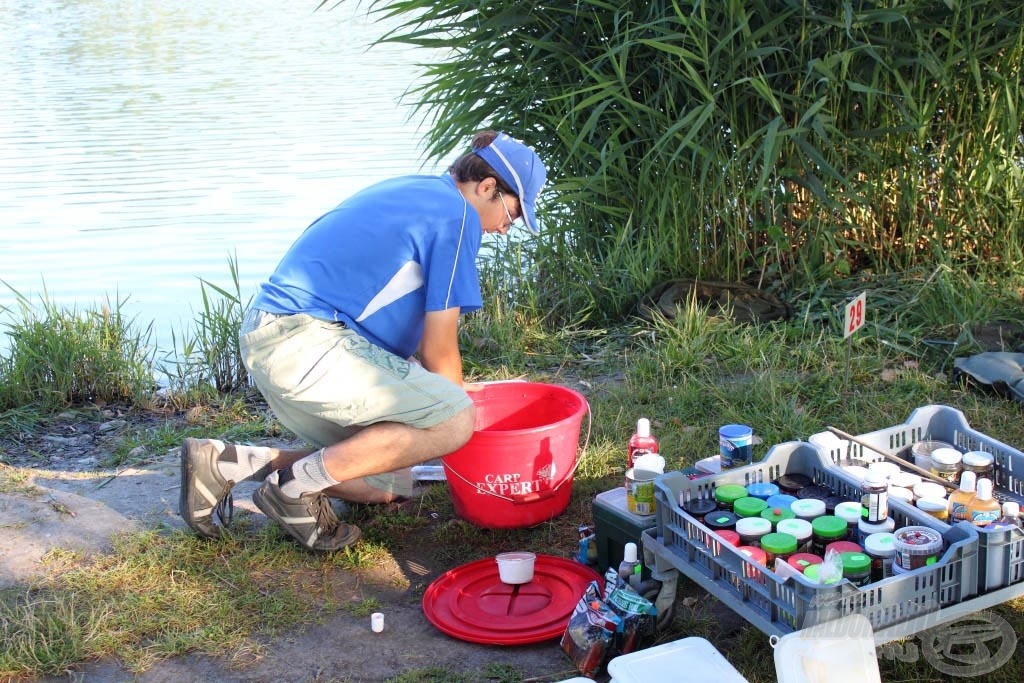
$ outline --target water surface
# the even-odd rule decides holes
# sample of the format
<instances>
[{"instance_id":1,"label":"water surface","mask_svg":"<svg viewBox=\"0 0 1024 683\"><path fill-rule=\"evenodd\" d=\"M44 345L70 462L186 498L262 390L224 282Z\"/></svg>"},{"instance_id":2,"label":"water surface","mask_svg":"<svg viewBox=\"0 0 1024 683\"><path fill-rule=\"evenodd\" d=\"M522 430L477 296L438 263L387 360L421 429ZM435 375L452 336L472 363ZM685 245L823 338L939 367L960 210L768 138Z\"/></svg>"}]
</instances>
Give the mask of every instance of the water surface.
<instances>
[{"instance_id":1,"label":"water surface","mask_svg":"<svg viewBox=\"0 0 1024 683\"><path fill-rule=\"evenodd\" d=\"M314 11L317 1L249 0L244 3L124 0L0 0L0 70L4 83L0 106L0 277L35 302L44 291L57 304L82 308L127 298L125 310L144 325L153 320L159 346L169 344L169 332L187 327L201 304L199 278L229 286L228 257L237 256L245 298L267 276L294 237L317 216L363 185L404 172L439 172L437 163L423 165L421 124L399 100L420 74L416 64L430 56L403 46L366 47L389 27L373 21L353 1L331 11ZM0 306L12 306L16 297L0 284Z\"/></svg>"}]
</instances>

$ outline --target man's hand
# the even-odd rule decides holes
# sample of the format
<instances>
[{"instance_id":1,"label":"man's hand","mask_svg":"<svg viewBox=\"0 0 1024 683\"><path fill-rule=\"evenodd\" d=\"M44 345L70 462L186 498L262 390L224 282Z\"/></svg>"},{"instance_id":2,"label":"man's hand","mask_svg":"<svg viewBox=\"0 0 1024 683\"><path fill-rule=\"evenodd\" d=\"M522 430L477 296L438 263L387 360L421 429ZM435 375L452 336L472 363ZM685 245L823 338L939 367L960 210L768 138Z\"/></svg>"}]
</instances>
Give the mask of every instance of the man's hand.
<instances>
[{"instance_id":1,"label":"man's hand","mask_svg":"<svg viewBox=\"0 0 1024 683\"><path fill-rule=\"evenodd\" d=\"M424 323L424 331L419 351L419 356L423 367L429 371L442 375L457 385L466 388L462 373L462 364L457 335L460 309L456 307L442 311L427 312Z\"/></svg>"}]
</instances>

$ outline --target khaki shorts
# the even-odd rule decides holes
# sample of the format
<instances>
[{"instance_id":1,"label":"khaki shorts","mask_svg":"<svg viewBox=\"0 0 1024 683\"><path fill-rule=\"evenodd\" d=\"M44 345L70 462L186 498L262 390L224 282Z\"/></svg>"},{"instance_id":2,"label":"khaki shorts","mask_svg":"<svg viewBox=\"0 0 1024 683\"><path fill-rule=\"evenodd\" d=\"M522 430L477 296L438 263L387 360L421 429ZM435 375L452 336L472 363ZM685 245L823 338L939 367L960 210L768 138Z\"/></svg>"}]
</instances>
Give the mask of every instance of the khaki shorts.
<instances>
[{"instance_id":1,"label":"khaki shorts","mask_svg":"<svg viewBox=\"0 0 1024 683\"><path fill-rule=\"evenodd\" d=\"M253 310L246 315L239 338L241 356L250 376L281 423L298 436L316 447L325 447L344 440L362 428L380 422L395 422L423 429L442 423L470 406L472 402L464 390L447 379L378 347L341 323L317 319L305 314L279 315ZM413 495L413 482L410 469L365 476L366 483L380 490L403 496Z\"/></svg>"}]
</instances>

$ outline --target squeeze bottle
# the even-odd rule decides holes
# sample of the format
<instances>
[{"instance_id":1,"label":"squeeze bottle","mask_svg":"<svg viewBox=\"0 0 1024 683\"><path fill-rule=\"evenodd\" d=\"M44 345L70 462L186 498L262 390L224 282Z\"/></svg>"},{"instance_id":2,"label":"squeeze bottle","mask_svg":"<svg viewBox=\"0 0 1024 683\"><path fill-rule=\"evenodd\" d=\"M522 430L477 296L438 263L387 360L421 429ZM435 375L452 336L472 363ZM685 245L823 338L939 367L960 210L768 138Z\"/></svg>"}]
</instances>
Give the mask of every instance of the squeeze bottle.
<instances>
[{"instance_id":1,"label":"squeeze bottle","mask_svg":"<svg viewBox=\"0 0 1024 683\"><path fill-rule=\"evenodd\" d=\"M637 454L645 452L652 453L659 453L659 446L657 440L651 433L649 418L638 418L637 423L636 431L631 437L628 444L627 455L627 469L634 467L634 459Z\"/></svg>"}]
</instances>

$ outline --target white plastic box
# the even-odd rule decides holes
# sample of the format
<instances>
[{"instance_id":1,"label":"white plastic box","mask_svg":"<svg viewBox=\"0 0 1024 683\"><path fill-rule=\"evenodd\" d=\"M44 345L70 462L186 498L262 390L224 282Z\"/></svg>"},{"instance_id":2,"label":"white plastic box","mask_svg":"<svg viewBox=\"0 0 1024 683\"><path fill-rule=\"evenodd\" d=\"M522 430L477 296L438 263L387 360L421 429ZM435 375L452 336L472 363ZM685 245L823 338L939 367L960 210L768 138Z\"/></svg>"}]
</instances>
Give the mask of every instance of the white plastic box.
<instances>
[{"instance_id":1,"label":"white plastic box","mask_svg":"<svg viewBox=\"0 0 1024 683\"><path fill-rule=\"evenodd\" d=\"M863 615L853 614L837 620L789 634L779 639L772 639L773 653L778 683L881 683L875 641L870 623Z\"/></svg>"},{"instance_id":2,"label":"white plastic box","mask_svg":"<svg viewBox=\"0 0 1024 683\"><path fill-rule=\"evenodd\" d=\"M747 683L747 681L708 640L697 637L689 637L613 658L606 667L611 678L610 683L677 683L682 680L691 683Z\"/></svg>"}]
</instances>

